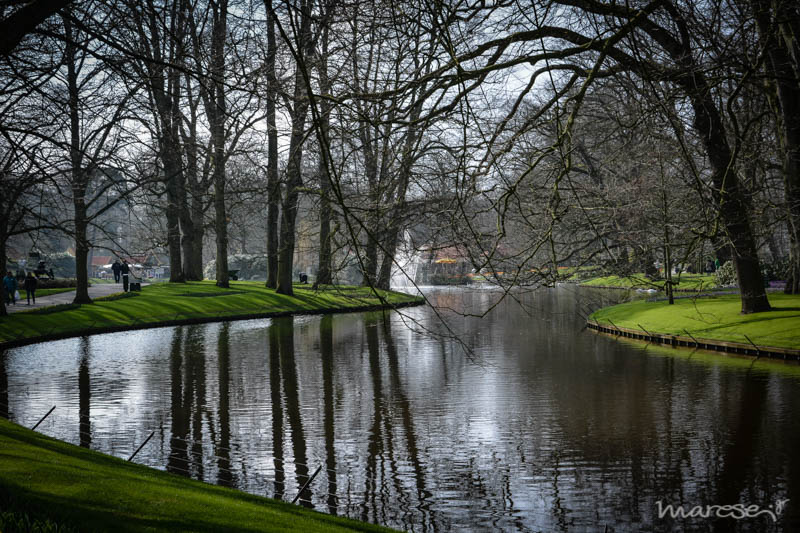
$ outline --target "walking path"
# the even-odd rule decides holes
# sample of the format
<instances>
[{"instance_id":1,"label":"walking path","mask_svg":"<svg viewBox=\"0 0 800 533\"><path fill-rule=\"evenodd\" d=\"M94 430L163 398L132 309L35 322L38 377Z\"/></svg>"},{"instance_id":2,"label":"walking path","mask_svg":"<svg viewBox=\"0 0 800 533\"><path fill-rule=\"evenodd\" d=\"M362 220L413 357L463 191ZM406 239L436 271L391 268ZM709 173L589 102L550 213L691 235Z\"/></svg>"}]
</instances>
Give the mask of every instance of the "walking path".
<instances>
[{"instance_id":1,"label":"walking path","mask_svg":"<svg viewBox=\"0 0 800 533\"><path fill-rule=\"evenodd\" d=\"M56 305L72 303L75 297L75 290L39 297L37 296L35 304L28 305L26 299L24 290L20 290L20 298L15 305L6 305L6 309L8 313L12 313ZM88 289L89 296L93 299L117 293L123 292L122 283L94 283ZM148 284L142 283L143 287Z\"/></svg>"}]
</instances>

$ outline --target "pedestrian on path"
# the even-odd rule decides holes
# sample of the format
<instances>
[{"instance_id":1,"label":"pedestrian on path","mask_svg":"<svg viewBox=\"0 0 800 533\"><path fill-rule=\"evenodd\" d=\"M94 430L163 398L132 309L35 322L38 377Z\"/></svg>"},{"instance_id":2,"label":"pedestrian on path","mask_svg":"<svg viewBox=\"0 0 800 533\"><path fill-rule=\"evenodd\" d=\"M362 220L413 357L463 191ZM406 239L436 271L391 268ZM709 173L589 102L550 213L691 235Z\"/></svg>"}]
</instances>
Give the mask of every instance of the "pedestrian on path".
<instances>
[{"instance_id":1,"label":"pedestrian on path","mask_svg":"<svg viewBox=\"0 0 800 533\"><path fill-rule=\"evenodd\" d=\"M25 278L23 286L26 292L27 305L30 305L32 299L34 306L36 302L35 297L35 292L38 285L38 280L33 274L33 272L28 272L27 277Z\"/></svg>"},{"instance_id":2,"label":"pedestrian on path","mask_svg":"<svg viewBox=\"0 0 800 533\"><path fill-rule=\"evenodd\" d=\"M114 277L115 283L119 283L121 274L122 267L118 259L117 258L112 265L112 269Z\"/></svg>"},{"instance_id":3,"label":"pedestrian on path","mask_svg":"<svg viewBox=\"0 0 800 533\"><path fill-rule=\"evenodd\" d=\"M129 277L130 269L128 264L126 260L123 260L121 267L121 271L123 287L123 292L128 292L129 284Z\"/></svg>"},{"instance_id":4,"label":"pedestrian on path","mask_svg":"<svg viewBox=\"0 0 800 533\"><path fill-rule=\"evenodd\" d=\"M6 292L6 304L16 305L16 292L18 287L16 278L14 276L11 271L8 271L6 276L3 280L3 284Z\"/></svg>"}]
</instances>

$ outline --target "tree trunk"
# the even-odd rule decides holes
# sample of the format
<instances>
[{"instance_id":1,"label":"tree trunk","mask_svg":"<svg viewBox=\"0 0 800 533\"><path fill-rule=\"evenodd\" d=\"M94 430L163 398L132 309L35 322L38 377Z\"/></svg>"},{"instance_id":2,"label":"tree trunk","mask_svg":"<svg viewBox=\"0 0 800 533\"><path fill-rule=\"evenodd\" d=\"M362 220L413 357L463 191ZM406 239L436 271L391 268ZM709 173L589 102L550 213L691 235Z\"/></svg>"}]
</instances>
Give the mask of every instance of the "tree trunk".
<instances>
[{"instance_id":1,"label":"tree trunk","mask_svg":"<svg viewBox=\"0 0 800 533\"><path fill-rule=\"evenodd\" d=\"M332 284L332 260L330 226L332 214L330 198L332 188L329 167L332 162L328 159L330 143L329 137L330 115L330 105L324 97L320 102L320 115L318 129L320 144L320 154L318 172L321 190L320 207L320 221L318 265L314 288L322 284L328 285ZM327 70L328 40L328 30L326 26L322 34L322 51L318 59L319 65L320 90L324 94L329 94L331 88Z\"/></svg>"},{"instance_id":2,"label":"tree trunk","mask_svg":"<svg viewBox=\"0 0 800 533\"><path fill-rule=\"evenodd\" d=\"M191 257L188 261L191 266L190 270L192 277L187 279L200 281L204 278L203 269L203 243L205 232L202 194L199 183L193 185L197 188L193 190L192 199L192 215L193 223L192 227L194 234L192 241Z\"/></svg>"},{"instance_id":3,"label":"tree trunk","mask_svg":"<svg viewBox=\"0 0 800 533\"><path fill-rule=\"evenodd\" d=\"M7 233L5 230L5 224L3 224L3 232L0 236L0 280L6 276L7 263L6 258L7 248L6 244L7 240ZM0 281L0 316L5 316L8 314L5 303L6 301L6 293L5 284ZM2 195L3 191L0 191L0 195ZM1 201L0 205L3 205Z\"/></svg>"},{"instance_id":4,"label":"tree trunk","mask_svg":"<svg viewBox=\"0 0 800 533\"><path fill-rule=\"evenodd\" d=\"M164 165L167 197L166 217L168 249L170 261L170 282L184 282L185 278L183 272L181 252L181 236L179 222L179 213L181 201L178 186L178 174L182 171L175 159L175 151L179 148L169 139L163 146L162 160Z\"/></svg>"},{"instance_id":5,"label":"tree trunk","mask_svg":"<svg viewBox=\"0 0 800 533\"><path fill-rule=\"evenodd\" d=\"M87 221L86 208L83 204L83 196L84 192L79 189L73 189L76 195L82 195L72 199L74 200L75 217L74 223L75 235L76 293L72 303L78 304L91 303L92 301L88 293L88 268L87 261L90 245L87 238Z\"/></svg>"},{"instance_id":6,"label":"tree trunk","mask_svg":"<svg viewBox=\"0 0 800 533\"><path fill-rule=\"evenodd\" d=\"M392 227L387 232L387 236L384 242L384 254L378 274L377 283L377 288L388 290L390 289L392 268L394 264L399 236L399 226L393 221Z\"/></svg>"},{"instance_id":7,"label":"tree trunk","mask_svg":"<svg viewBox=\"0 0 800 533\"><path fill-rule=\"evenodd\" d=\"M228 263L228 232L225 199L226 176L225 167L226 156L225 146L226 97L224 84L225 48L227 13L227 0L221 0L218 6L214 5L214 19L212 54L212 71L214 91L214 114L210 116L214 150L214 184L215 198L214 203L215 211L216 253L216 286L225 288L229 287Z\"/></svg>"},{"instance_id":8,"label":"tree trunk","mask_svg":"<svg viewBox=\"0 0 800 533\"><path fill-rule=\"evenodd\" d=\"M797 14L792 12L792 3L781 1L751 0L762 42L767 53L766 69L768 78L775 84L772 94L768 93L776 110L776 132L782 154L784 183L790 251L790 264L786 290L787 294L800 294L800 60L788 46L797 46L797 37L790 26L792 22L797 23Z\"/></svg>"},{"instance_id":9,"label":"tree trunk","mask_svg":"<svg viewBox=\"0 0 800 533\"><path fill-rule=\"evenodd\" d=\"M183 268L186 281L199 281L203 279L202 261L203 231L203 212L198 160L196 126L192 122L188 136L184 140L187 162L184 184L184 191L182 195L181 226L183 234L182 246L183 250Z\"/></svg>"},{"instance_id":10,"label":"tree trunk","mask_svg":"<svg viewBox=\"0 0 800 533\"><path fill-rule=\"evenodd\" d=\"M301 23L299 35L298 50L301 54L295 69L294 108L291 114L292 128L289 150L289 159L287 169L287 184L281 212L280 239L278 259L277 284L276 293L293 296L292 282L295 241L295 226L299 196L299 189L302 185L302 159L306 117L309 105L309 96L303 71L307 67L299 62L301 60L309 60L313 55L313 43L311 35L311 19L309 2L303 1L300 7L301 15Z\"/></svg>"},{"instance_id":11,"label":"tree trunk","mask_svg":"<svg viewBox=\"0 0 800 533\"><path fill-rule=\"evenodd\" d=\"M278 137L276 121L276 100L278 96L278 84L276 72L276 58L277 48L275 32L275 24L271 1L269 0L267 12L268 36L268 49L265 68L267 77L267 116L268 138L268 152L267 185L268 189L267 208L267 275L266 288L277 288L278 255L278 227L280 188L278 173Z\"/></svg>"},{"instance_id":12,"label":"tree trunk","mask_svg":"<svg viewBox=\"0 0 800 533\"><path fill-rule=\"evenodd\" d=\"M70 168L72 187L72 196L74 212L74 228L76 272L76 294L72 303L92 303L88 293L88 273L87 258L89 251L87 232L88 221L85 195L89 179L84 164L84 156L81 144L81 128L79 112L79 95L76 51L70 19L64 15L63 19L66 37L65 58L67 69L68 108L70 120Z\"/></svg>"},{"instance_id":13,"label":"tree trunk","mask_svg":"<svg viewBox=\"0 0 800 533\"><path fill-rule=\"evenodd\" d=\"M680 43L656 30L652 30L651 36L665 48L673 59L685 72L677 81L688 96L695 116L693 126L700 136L707 153L712 171L713 195L724 230L733 250L733 259L740 288L743 314L770 310L760 269L755 239L751 229L750 216L752 209L749 198L741 187L733 154L728 142L726 130L719 111L714 102L713 94L701 69L694 62L688 42ZM677 25L683 29L685 22L675 9L669 11Z\"/></svg>"}]
</instances>

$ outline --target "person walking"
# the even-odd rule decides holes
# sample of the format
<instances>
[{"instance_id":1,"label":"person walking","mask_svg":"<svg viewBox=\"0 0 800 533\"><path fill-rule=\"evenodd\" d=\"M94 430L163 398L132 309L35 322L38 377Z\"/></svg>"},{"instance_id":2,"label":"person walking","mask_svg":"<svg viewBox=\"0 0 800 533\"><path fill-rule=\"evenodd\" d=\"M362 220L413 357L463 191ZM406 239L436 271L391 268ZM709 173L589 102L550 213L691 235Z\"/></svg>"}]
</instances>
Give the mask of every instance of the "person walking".
<instances>
[{"instance_id":1,"label":"person walking","mask_svg":"<svg viewBox=\"0 0 800 533\"><path fill-rule=\"evenodd\" d=\"M18 287L16 278L14 276L11 271L8 271L6 276L3 280L3 284L6 291L6 304L16 305L16 292Z\"/></svg>"},{"instance_id":2,"label":"person walking","mask_svg":"<svg viewBox=\"0 0 800 533\"><path fill-rule=\"evenodd\" d=\"M35 306L35 292L38 284L38 280L33 274L33 272L28 272L27 276L24 281L23 286L26 292L27 306L31 304L32 299Z\"/></svg>"},{"instance_id":3,"label":"person walking","mask_svg":"<svg viewBox=\"0 0 800 533\"><path fill-rule=\"evenodd\" d=\"M121 265L118 259L117 258L112 265L112 269L114 277L115 283L119 283L120 282L121 272Z\"/></svg>"},{"instance_id":4,"label":"person walking","mask_svg":"<svg viewBox=\"0 0 800 533\"><path fill-rule=\"evenodd\" d=\"M129 284L129 278L130 268L126 260L123 260L120 269L121 274L122 278L123 290L124 292L128 292Z\"/></svg>"}]
</instances>

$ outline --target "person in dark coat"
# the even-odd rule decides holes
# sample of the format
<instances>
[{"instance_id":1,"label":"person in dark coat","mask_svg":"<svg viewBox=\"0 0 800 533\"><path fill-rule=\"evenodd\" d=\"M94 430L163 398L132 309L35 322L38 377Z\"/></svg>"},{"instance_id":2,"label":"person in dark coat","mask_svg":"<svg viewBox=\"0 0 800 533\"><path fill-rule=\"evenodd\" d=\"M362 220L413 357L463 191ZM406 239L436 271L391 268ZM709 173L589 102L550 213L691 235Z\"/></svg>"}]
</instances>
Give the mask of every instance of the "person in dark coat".
<instances>
[{"instance_id":1,"label":"person in dark coat","mask_svg":"<svg viewBox=\"0 0 800 533\"><path fill-rule=\"evenodd\" d=\"M123 260L120 269L122 278L123 288L123 292L128 292L129 282L129 278L130 268L126 260Z\"/></svg>"},{"instance_id":2,"label":"person in dark coat","mask_svg":"<svg viewBox=\"0 0 800 533\"><path fill-rule=\"evenodd\" d=\"M15 294L18 288L17 281L12 272L8 271L6 276L3 280L3 284L6 292L6 303L9 304L15 305L16 301L16 298Z\"/></svg>"},{"instance_id":3,"label":"person in dark coat","mask_svg":"<svg viewBox=\"0 0 800 533\"><path fill-rule=\"evenodd\" d=\"M33 272L28 272L27 276L24 281L23 286L26 292L27 305L30 305L32 299L35 306L35 291L37 287L38 283L37 279L33 274Z\"/></svg>"},{"instance_id":4,"label":"person in dark coat","mask_svg":"<svg viewBox=\"0 0 800 533\"><path fill-rule=\"evenodd\" d=\"M113 272L115 283L119 283L120 282L121 272L121 265L118 259L116 260L115 260L111 267Z\"/></svg>"}]
</instances>

